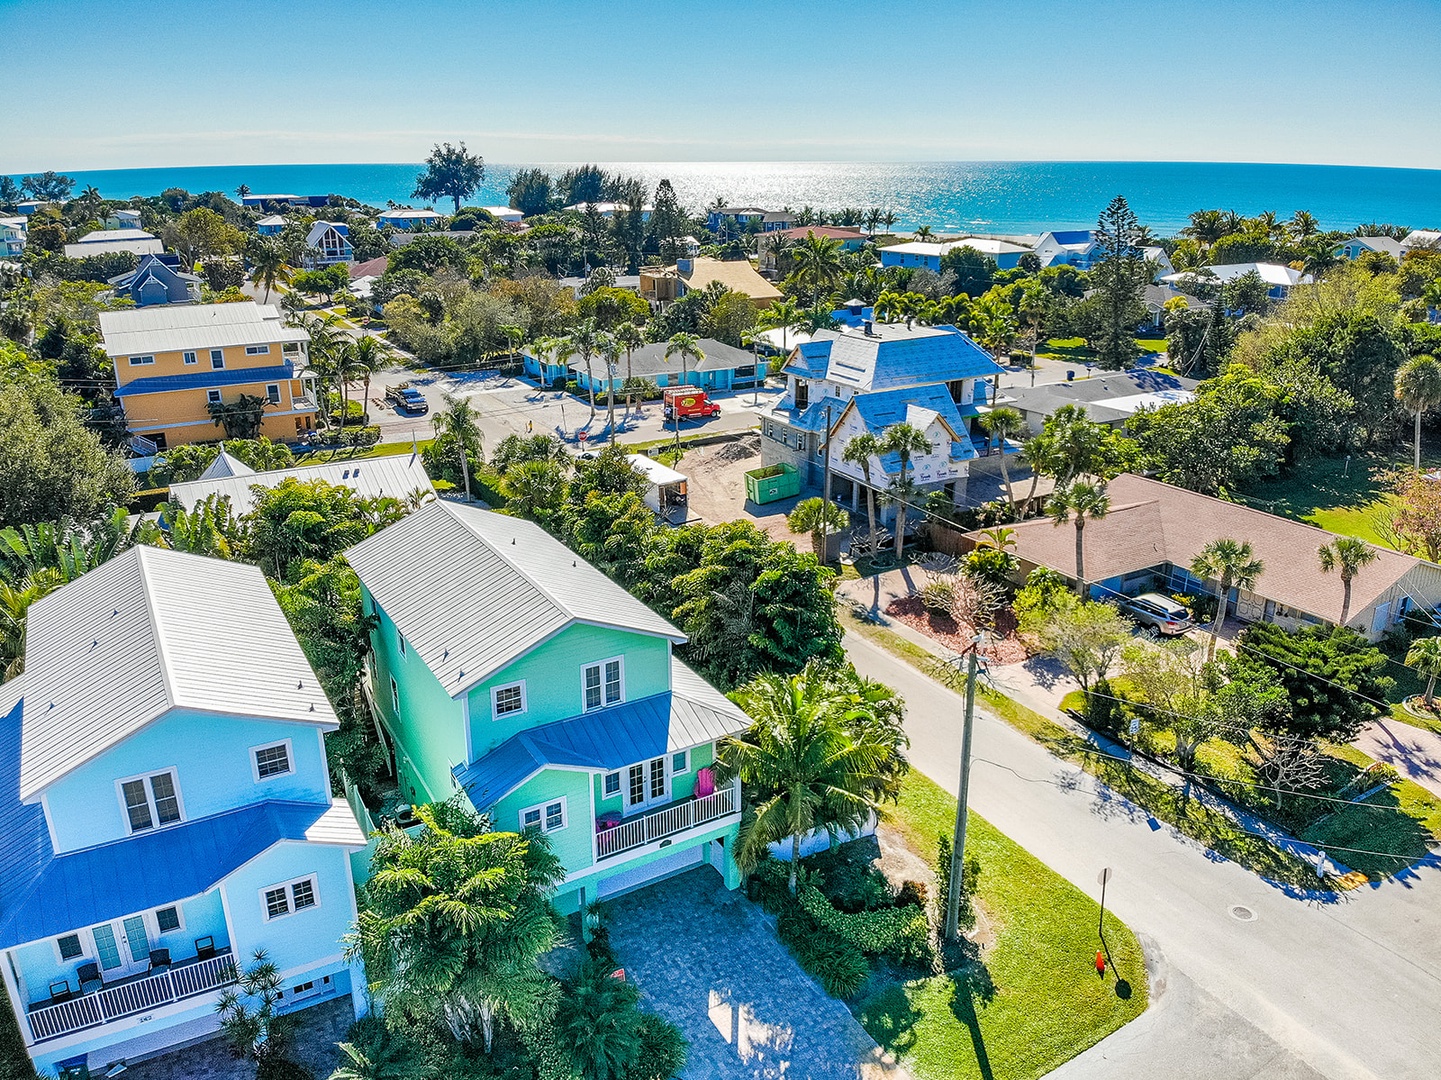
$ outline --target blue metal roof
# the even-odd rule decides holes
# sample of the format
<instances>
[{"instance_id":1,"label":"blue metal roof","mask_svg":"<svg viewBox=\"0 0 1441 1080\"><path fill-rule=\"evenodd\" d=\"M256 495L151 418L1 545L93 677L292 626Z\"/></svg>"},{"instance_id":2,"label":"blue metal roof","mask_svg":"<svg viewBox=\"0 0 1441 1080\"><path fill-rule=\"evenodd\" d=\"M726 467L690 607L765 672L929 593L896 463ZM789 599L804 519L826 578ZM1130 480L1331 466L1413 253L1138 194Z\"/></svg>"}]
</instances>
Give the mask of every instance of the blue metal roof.
<instances>
[{"instance_id":1,"label":"blue metal roof","mask_svg":"<svg viewBox=\"0 0 1441 1080\"><path fill-rule=\"evenodd\" d=\"M1004 370L969 337L951 325L911 326L877 323L870 335L847 331L830 340L813 342L803 357L807 370L818 370L824 361L824 377L868 393L1001 374ZM801 374L795 362L785 370Z\"/></svg>"},{"instance_id":2,"label":"blue metal roof","mask_svg":"<svg viewBox=\"0 0 1441 1080\"><path fill-rule=\"evenodd\" d=\"M150 377L133 380L117 388L113 394L117 397L189 389L208 388L286 380L294 377L294 366L288 362L282 365L260 368L205 370L179 375Z\"/></svg>"},{"instance_id":3,"label":"blue metal roof","mask_svg":"<svg viewBox=\"0 0 1441 1080\"><path fill-rule=\"evenodd\" d=\"M823 336L819 332L811 341L800 344L784 369L788 373L794 374L800 377L822 379L826 377L831 347L836 335L830 334Z\"/></svg>"},{"instance_id":4,"label":"blue metal roof","mask_svg":"<svg viewBox=\"0 0 1441 1080\"><path fill-rule=\"evenodd\" d=\"M204 893L232 872L281 840L305 840L307 832L330 808L326 805L271 801L59 856L53 852L42 806L22 803L18 797L21 705L18 701L0 721L0 949L50 937Z\"/></svg>"}]
</instances>

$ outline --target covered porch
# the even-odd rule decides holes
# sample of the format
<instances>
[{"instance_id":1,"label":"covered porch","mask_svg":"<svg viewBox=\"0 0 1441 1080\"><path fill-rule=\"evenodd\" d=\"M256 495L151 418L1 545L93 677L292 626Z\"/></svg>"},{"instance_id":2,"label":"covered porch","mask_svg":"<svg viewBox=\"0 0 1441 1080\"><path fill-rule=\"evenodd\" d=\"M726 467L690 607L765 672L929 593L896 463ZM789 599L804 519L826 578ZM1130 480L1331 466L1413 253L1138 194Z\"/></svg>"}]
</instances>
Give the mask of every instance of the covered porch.
<instances>
[{"instance_id":1,"label":"covered porch","mask_svg":"<svg viewBox=\"0 0 1441 1080\"><path fill-rule=\"evenodd\" d=\"M667 805L624 819L614 811L599 815L596 820L596 857L599 861L661 841L702 826L709 826L725 818L738 815L740 811L739 780L706 793L678 799Z\"/></svg>"}]
</instances>

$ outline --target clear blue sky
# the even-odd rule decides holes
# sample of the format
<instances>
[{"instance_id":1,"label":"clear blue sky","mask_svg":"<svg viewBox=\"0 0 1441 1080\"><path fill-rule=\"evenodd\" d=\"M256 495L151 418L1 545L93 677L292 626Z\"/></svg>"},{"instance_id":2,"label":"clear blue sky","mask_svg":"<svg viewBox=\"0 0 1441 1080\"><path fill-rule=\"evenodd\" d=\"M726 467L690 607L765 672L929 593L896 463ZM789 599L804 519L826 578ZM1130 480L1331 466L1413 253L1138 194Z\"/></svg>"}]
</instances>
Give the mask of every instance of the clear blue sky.
<instances>
[{"instance_id":1,"label":"clear blue sky","mask_svg":"<svg viewBox=\"0 0 1441 1080\"><path fill-rule=\"evenodd\" d=\"M0 171L257 163L416 161L438 140L463 140L493 161L1151 159L1300 162L1441 168L1440 2L1436 0L1202 0L1198 3L1071 0L816 2L809 0L530 0L416 0L406 3L237 0L139 4L129 0L0 0L0 39L6 43L0 102Z\"/></svg>"}]
</instances>

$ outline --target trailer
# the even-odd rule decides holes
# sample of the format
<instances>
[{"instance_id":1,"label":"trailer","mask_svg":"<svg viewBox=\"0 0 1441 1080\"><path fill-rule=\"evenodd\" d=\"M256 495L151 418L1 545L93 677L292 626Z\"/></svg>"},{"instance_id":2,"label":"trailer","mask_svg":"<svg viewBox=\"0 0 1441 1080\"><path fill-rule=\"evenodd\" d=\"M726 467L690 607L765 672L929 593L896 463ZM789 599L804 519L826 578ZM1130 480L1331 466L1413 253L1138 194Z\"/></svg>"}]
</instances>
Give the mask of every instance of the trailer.
<instances>
[{"instance_id":1,"label":"trailer","mask_svg":"<svg viewBox=\"0 0 1441 1080\"><path fill-rule=\"evenodd\" d=\"M671 524L682 524L688 518L687 476L646 455L632 454L626 457L632 467L646 478L648 486L643 496L645 503L664 521Z\"/></svg>"}]
</instances>

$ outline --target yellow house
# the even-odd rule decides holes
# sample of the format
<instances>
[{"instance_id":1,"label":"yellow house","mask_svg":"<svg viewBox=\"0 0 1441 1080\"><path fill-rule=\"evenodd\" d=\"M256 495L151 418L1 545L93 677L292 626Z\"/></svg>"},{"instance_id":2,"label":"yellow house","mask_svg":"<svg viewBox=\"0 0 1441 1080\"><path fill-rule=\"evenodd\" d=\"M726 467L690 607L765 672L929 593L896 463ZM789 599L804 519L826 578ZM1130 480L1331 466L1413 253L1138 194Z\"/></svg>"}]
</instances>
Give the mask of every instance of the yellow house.
<instances>
[{"instance_id":1,"label":"yellow house","mask_svg":"<svg viewBox=\"0 0 1441 1080\"><path fill-rule=\"evenodd\" d=\"M159 447L218 440L226 434L209 415L210 402L234 402L246 394L266 401L260 433L277 441L292 441L314 427L317 408L311 380L306 374L308 334L302 329L285 325L275 306L243 302L211 305L165 305L100 313L104 349L115 365L117 400L121 403L129 432L153 441Z\"/></svg>"},{"instance_id":2,"label":"yellow house","mask_svg":"<svg viewBox=\"0 0 1441 1080\"><path fill-rule=\"evenodd\" d=\"M776 287L757 273L748 260L727 261L698 257L679 259L675 266L644 268L640 271L640 293L645 299L663 302L676 300L691 291L703 290L717 283L729 290L748 296L757 309L764 308L784 295Z\"/></svg>"}]
</instances>

